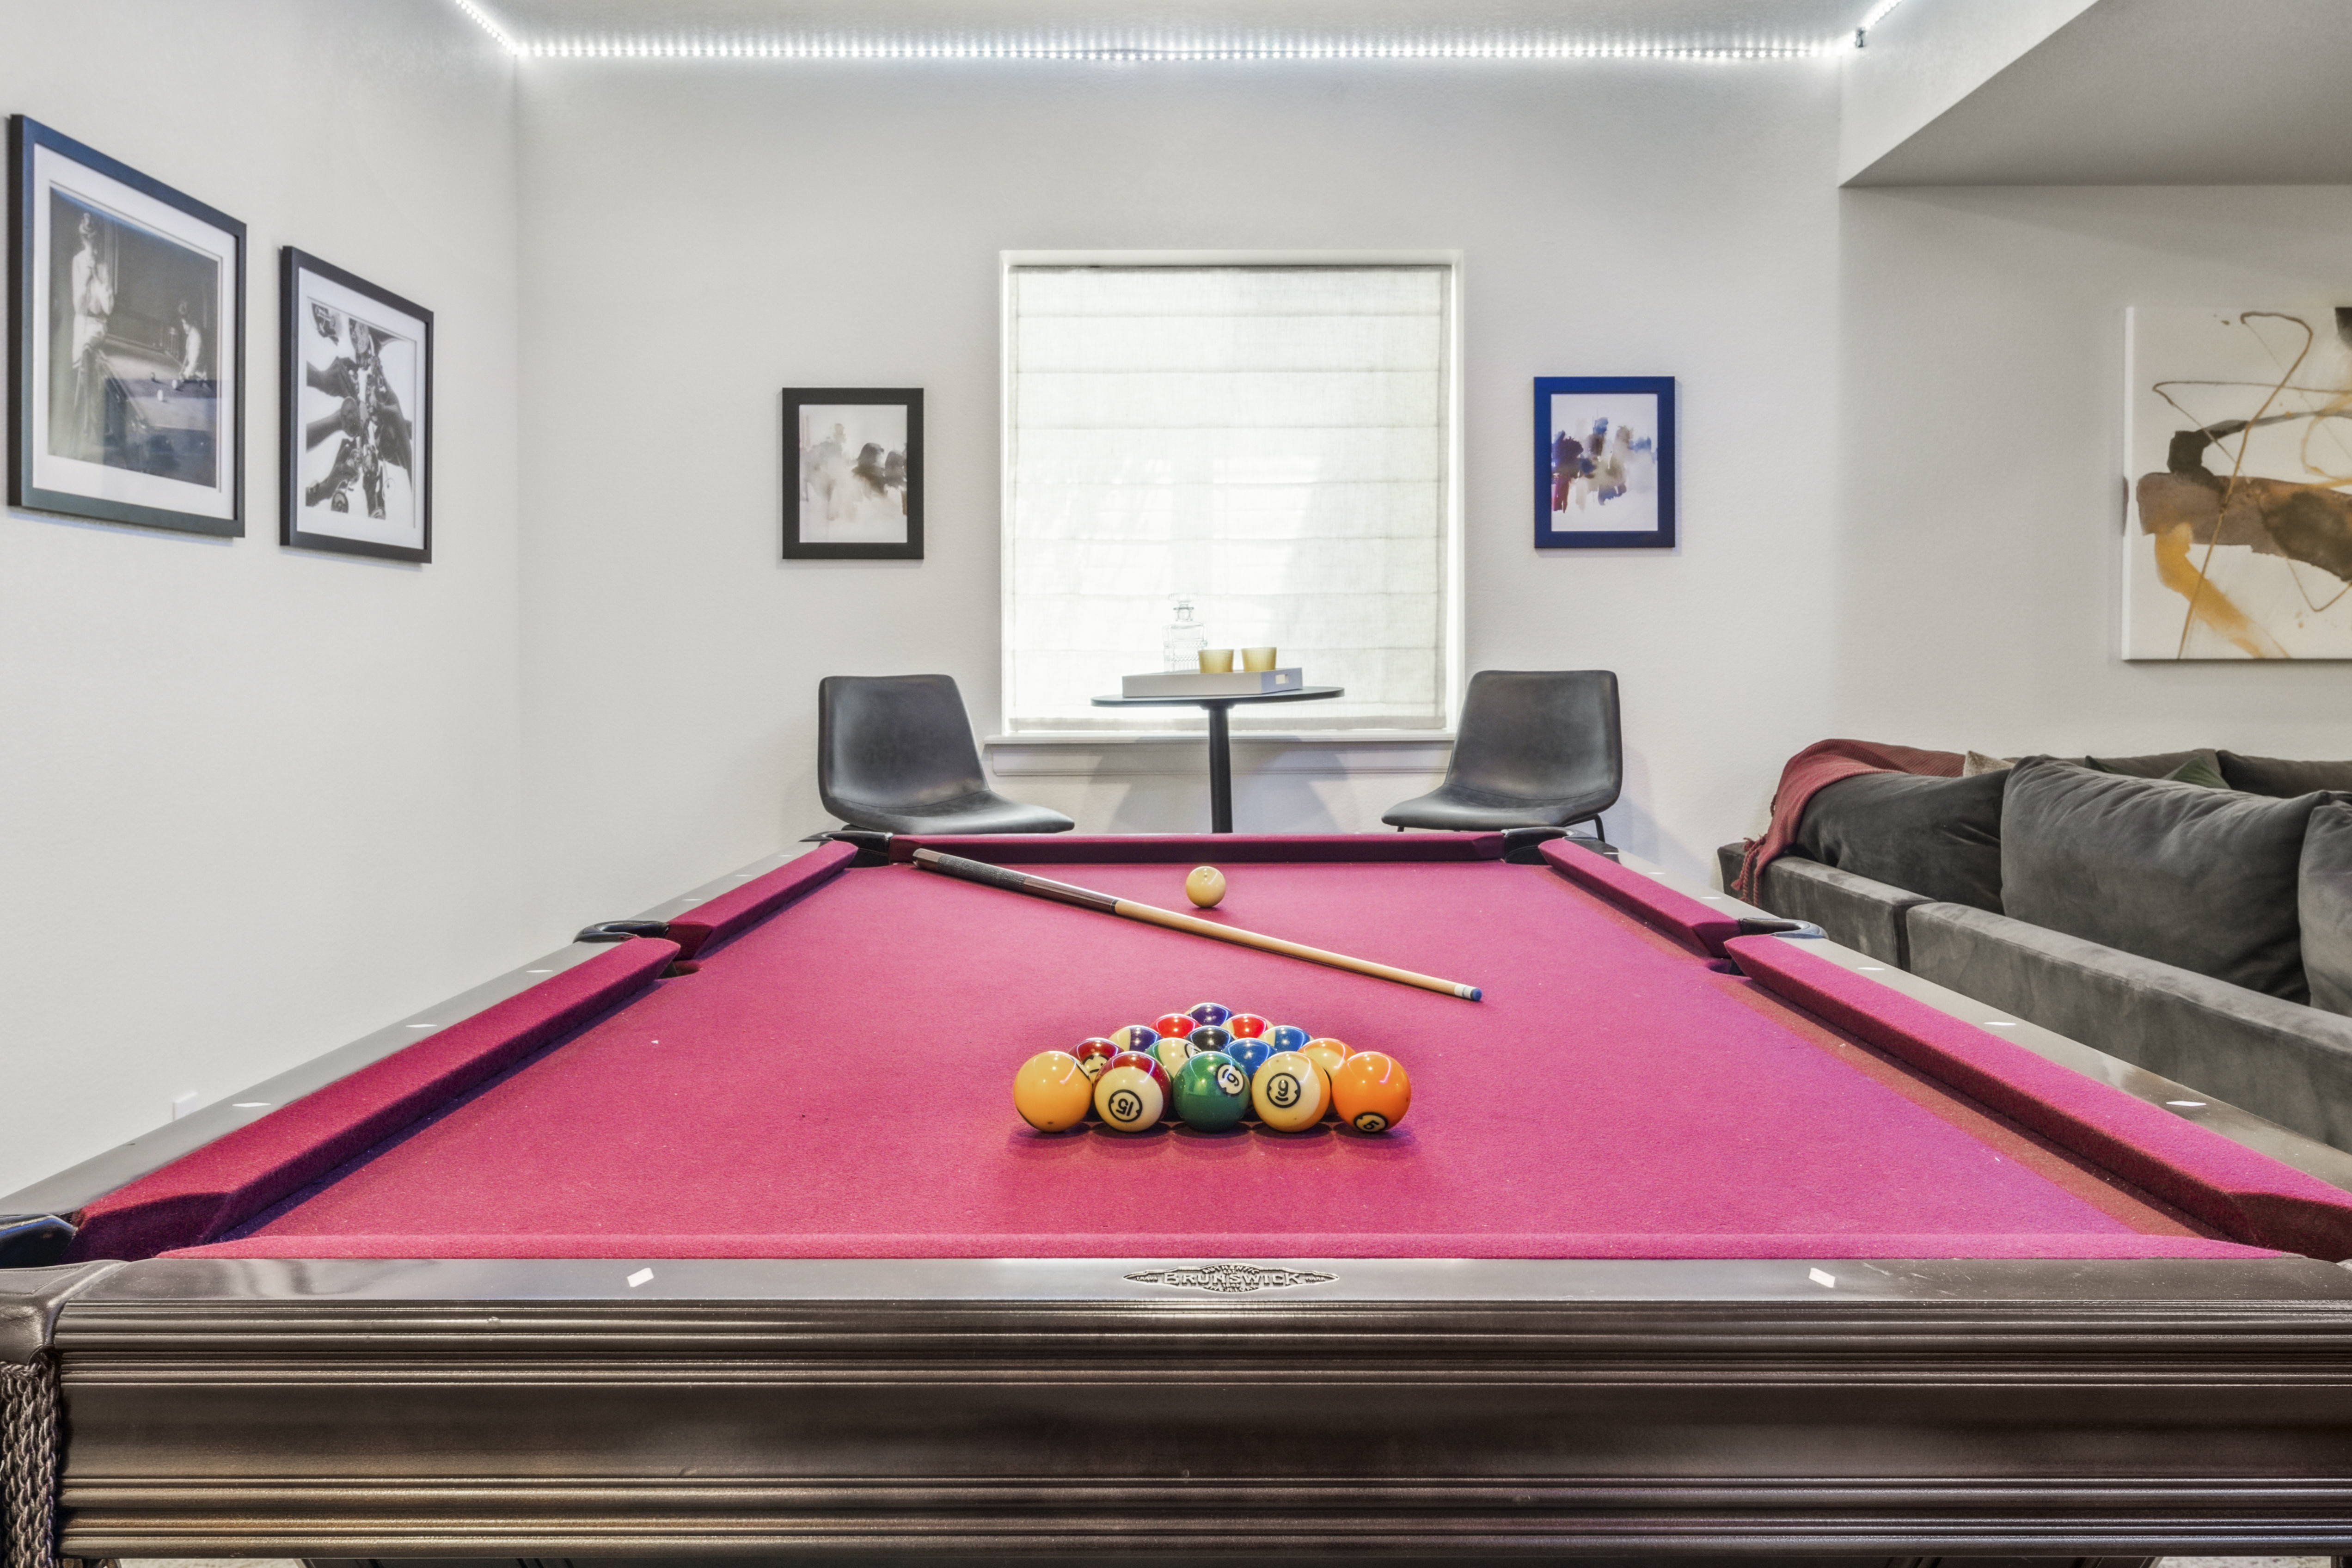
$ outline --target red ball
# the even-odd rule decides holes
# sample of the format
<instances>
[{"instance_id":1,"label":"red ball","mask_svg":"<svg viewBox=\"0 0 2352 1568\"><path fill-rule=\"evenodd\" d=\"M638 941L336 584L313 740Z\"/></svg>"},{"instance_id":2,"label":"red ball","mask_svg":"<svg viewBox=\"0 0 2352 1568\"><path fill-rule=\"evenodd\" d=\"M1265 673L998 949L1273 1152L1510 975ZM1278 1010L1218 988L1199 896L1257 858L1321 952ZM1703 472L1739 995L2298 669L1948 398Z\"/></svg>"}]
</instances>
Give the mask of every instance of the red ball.
<instances>
[{"instance_id":1,"label":"red ball","mask_svg":"<svg viewBox=\"0 0 2352 1568\"><path fill-rule=\"evenodd\" d=\"M1189 1035L1199 1025L1187 1015L1180 1012L1172 1012L1158 1018L1152 1026L1163 1038L1181 1038Z\"/></svg>"},{"instance_id":2,"label":"red ball","mask_svg":"<svg viewBox=\"0 0 2352 1568\"><path fill-rule=\"evenodd\" d=\"M1270 1025L1269 1020L1255 1014L1236 1013L1227 1019L1223 1026L1234 1037L1255 1038L1263 1037Z\"/></svg>"}]
</instances>

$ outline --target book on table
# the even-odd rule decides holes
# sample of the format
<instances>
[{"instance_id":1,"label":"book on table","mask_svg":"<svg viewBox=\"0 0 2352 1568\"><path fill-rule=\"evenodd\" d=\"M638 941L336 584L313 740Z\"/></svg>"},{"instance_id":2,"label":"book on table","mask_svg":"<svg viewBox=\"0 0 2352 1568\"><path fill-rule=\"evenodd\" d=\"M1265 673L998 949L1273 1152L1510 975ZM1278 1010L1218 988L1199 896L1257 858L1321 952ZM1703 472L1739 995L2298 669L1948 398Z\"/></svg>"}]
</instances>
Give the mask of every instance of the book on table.
<instances>
[{"instance_id":1,"label":"book on table","mask_svg":"<svg viewBox=\"0 0 2352 1568\"><path fill-rule=\"evenodd\" d=\"M1195 698L1250 696L1299 690L1304 685L1301 668L1296 667L1265 671L1236 671L1229 673L1159 672L1122 677L1122 696L1129 698Z\"/></svg>"}]
</instances>

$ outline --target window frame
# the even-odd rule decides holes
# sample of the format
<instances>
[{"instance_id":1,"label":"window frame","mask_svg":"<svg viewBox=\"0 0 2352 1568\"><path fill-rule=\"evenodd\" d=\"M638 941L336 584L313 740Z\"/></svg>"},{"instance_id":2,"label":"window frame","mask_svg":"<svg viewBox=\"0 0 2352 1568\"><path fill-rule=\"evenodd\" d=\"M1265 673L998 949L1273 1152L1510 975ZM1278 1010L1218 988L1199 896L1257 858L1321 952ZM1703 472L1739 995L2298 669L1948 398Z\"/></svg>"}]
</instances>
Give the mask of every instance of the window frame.
<instances>
[{"instance_id":1,"label":"window frame","mask_svg":"<svg viewBox=\"0 0 2352 1568\"><path fill-rule=\"evenodd\" d=\"M998 731L990 742L1121 744L1139 740L1169 738L1171 731L1143 729L1149 717L1139 717L1134 730L1101 731L1010 730L1013 650L1008 634L1013 610L1015 492L1014 450L1014 273L1022 268L1442 268L1447 318L1444 374L1446 421L1441 647L1442 727L1434 730L1358 729L1318 731L1297 737L1302 744L1390 743L1452 739L1465 687L1465 555L1463 252L1454 250L1003 250L999 253L999 354L1000 571ZM1281 737L1236 730L1235 741ZM1191 740L1195 732L1174 731Z\"/></svg>"}]
</instances>

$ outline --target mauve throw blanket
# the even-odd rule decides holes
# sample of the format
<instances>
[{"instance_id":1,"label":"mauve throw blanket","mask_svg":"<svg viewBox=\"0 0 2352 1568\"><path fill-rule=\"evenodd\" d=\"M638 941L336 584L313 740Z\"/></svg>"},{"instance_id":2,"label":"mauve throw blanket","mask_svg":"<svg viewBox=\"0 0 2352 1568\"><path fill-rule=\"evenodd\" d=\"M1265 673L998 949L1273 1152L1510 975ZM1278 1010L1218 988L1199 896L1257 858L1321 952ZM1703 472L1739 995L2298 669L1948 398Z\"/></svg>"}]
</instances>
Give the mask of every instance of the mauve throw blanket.
<instances>
[{"instance_id":1,"label":"mauve throw blanket","mask_svg":"<svg viewBox=\"0 0 2352 1568\"><path fill-rule=\"evenodd\" d=\"M1899 773L1953 778L1960 777L1965 761L1961 753L1834 738L1818 742L1793 755L1785 765L1774 796L1767 833L1761 839L1746 839L1740 871L1730 891L1738 898L1755 902L1762 870L1790 847L1811 796L1831 784L1866 773Z\"/></svg>"}]
</instances>

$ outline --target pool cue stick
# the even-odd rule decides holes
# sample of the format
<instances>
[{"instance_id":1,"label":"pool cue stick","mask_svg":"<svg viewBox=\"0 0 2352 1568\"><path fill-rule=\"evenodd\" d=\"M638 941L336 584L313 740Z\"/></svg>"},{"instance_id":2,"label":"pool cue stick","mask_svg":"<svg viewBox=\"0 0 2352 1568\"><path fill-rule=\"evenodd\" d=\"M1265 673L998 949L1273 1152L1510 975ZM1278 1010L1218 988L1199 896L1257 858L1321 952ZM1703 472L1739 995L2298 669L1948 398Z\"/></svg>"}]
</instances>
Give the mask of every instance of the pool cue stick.
<instances>
[{"instance_id":1,"label":"pool cue stick","mask_svg":"<svg viewBox=\"0 0 2352 1568\"><path fill-rule=\"evenodd\" d=\"M912 853L915 863L927 869L1011 891L1027 893L1170 929L1307 961L1474 1001L1482 1000L1482 989L1218 923L1001 867L919 847Z\"/></svg>"}]
</instances>

